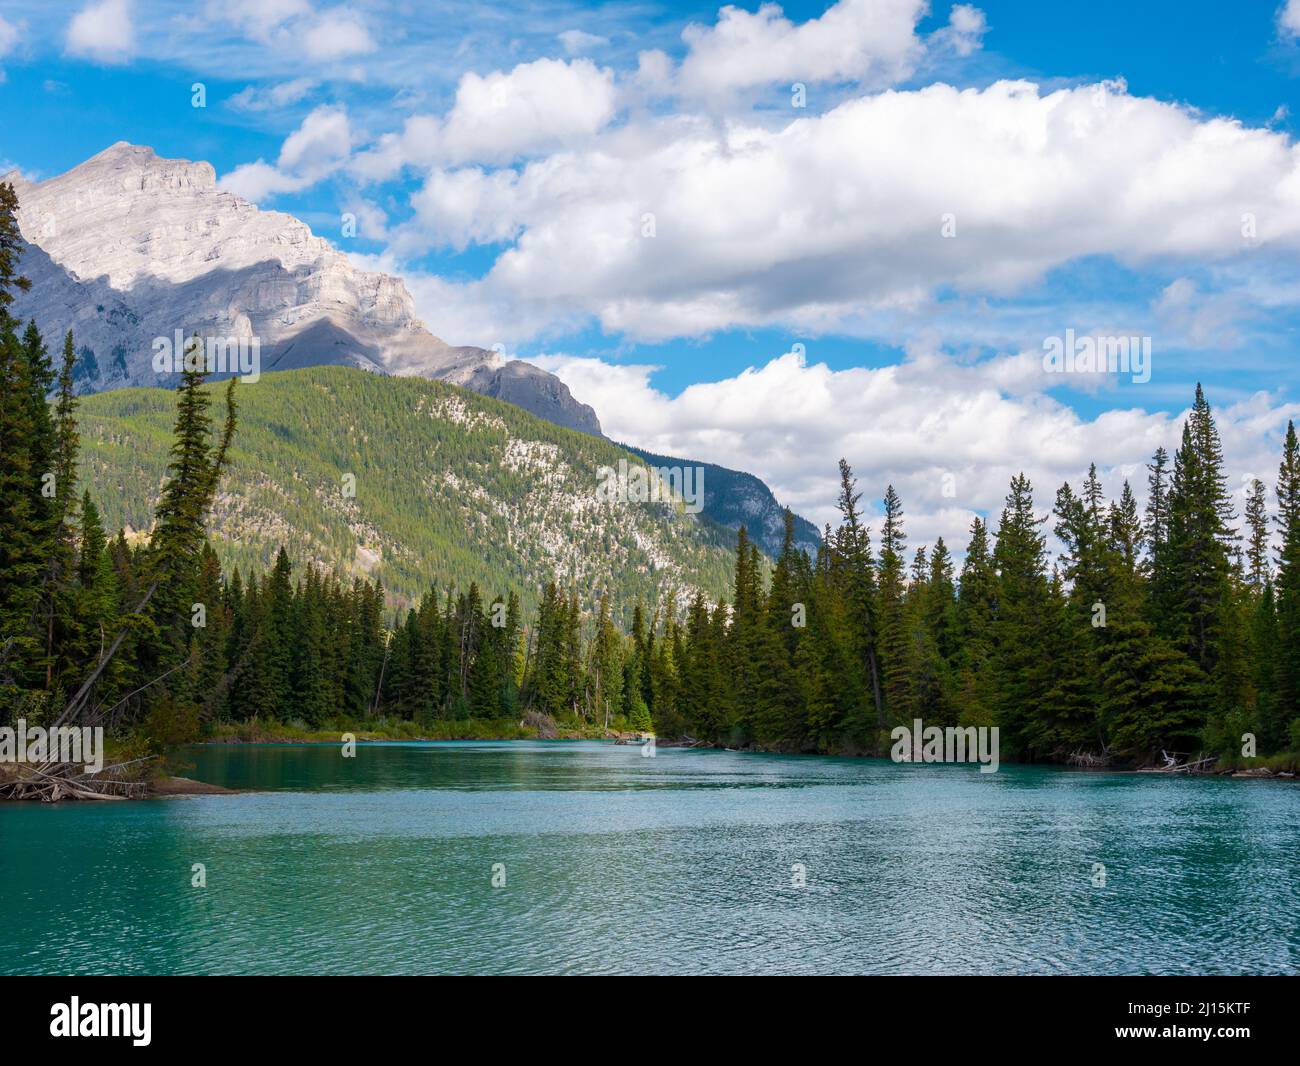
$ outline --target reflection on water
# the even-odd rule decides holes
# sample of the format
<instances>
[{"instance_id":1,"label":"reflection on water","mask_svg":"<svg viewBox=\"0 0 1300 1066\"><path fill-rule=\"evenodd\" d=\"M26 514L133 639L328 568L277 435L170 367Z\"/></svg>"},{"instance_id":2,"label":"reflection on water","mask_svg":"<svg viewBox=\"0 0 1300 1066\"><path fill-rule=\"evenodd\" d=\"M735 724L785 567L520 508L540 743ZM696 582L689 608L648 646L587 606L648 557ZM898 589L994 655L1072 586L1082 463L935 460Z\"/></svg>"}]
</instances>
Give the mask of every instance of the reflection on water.
<instances>
[{"instance_id":1,"label":"reflection on water","mask_svg":"<svg viewBox=\"0 0 1300 1066\"><path fill-rule=\"evenodd\" d=\"M0 806L0 972L492 973L1107 973L1298 972L1300 959L1300 789L1285 783L1081 773L1011 766L983 776L975 768L660 748L654 759L633 748L585 741L360 745L351 760L332 746L237 746L196 749L192 776L256 793L129 803ZM207 888L191 888L192 864L206 864ZM495 864L504 865L505 886L492 887ZM1105 864L1105 887L1093 885L1096 863ZM796 886L793 865L806 868L806 886Z\"/></svg>"}]
</instances>

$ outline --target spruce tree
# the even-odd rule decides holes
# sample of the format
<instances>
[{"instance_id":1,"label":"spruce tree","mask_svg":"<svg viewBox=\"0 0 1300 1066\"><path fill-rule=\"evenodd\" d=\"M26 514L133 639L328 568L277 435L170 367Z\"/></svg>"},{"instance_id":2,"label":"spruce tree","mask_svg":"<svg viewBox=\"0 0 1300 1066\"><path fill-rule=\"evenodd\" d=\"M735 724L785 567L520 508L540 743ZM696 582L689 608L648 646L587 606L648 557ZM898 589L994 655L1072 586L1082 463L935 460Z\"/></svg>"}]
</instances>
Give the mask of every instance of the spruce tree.
<instances>
[{"instance_id":1,"label":"spruce tree","mask_svg":"<svg viewBox=\"0 0 1300 1066\"><path fill-rule=\"evenodd\" d=\"M2 183L0 187L0 325L10 318L9 311L14 299L14 290L25 292L31 288L31 281L18 273L23 244L23 240L17 220L18 199L12 183Z\"/></svg>"},{"instance_id":2,"label":"spruce tree","mask_svg":"<svg viewBox=\"0 0 1300 1066\"><path fill-rule=\"evenodd\" d=\"M1300 738L1292 738L1296 721L1300 721L1300 445L1293 422L1288 422L1277 482L1278 512L1276 517L1280 538L1280 547L1277 559L1276 595L1277 603L1276 638L1275 703L1272 731L1277 737L1285 730L1292 745L1300 742Z\"/></svg>"},{"instance_id":3,"label":"spruce tree","mask_svg":"<svg viewBox=\"0 0 1300 1066\"><path fill-rule=\"evenodd\" d=\"M969 542L959 579L957 613L959 634L955 686L958 705L958 725L991 726L995 724L996 689L992 672L992 627L996 609L996 581L986 527L982 519L977 516L972 520Z\"/></svg>"},{"instance_id":4,"label":"spruce tree","mask_svg":"<svg viewBox=\"0 0 1300 1066\"><path fill-rule=\"evenodd\" d=\"M1032 760L1048 753L1035 743L1036 723L1044 714L1046 694L1052 681L1047 644L1050 616L1044 539L1039 529L1046 519L1035 516L1031 483L1023 473L1013 477L1000 520L993 557L996 580L997 613L992 627L993 673L997 687L997 718L1003 742L1011 752Z\"/></svg>"},{"instance_id":5,"label":"spruce tree","mask_svg":"<svg viewBox=\"0 0 1300 1066\"><path fill-rule=\"evenodd\" d=\"M1247 547L1246 551L1248 563L1247 577L1252 590L1257 594L1261 593L1271 577L1269 542L1269 521L1267 511L1267 488L1261 480L1253 479L1247 499L1245 517L1247 529Z\"/></svg>"},{"instance_id":6,"label":"spruce tree","mask_svg":"<svg viewBox=\"0 0 1300 1066\"><path fill-rule=\"evenodd\" d=\"M1221 713L1241 704L1241 694L1235 670L1232 677L1222 676L1217 667L1238 662L1237 631L1230 623L1232 566L1230 549L1237 539L1219 439L1208 401L1198 383L1193 409L1184 425L1181 445L1175 456L1168 497L1167 580L1161 612L1162 632L1189 655L1212 684L1205 691L1206 702Z\"/></svg>"},{"instance_id":7,"label":"spruce tree","mask_svg":"<svg viewBox=\"0 0 1300 1066\"><path fill-rule=\"evenodd\" d=\"M884 499L879 574L879 622L886 726L908 721L908 689L906 671L906 631L903 609L905 574L904 552L906 537L903 527L904 513L901 502L893 486L888 485Z\"/></svg>"}]
</instances>

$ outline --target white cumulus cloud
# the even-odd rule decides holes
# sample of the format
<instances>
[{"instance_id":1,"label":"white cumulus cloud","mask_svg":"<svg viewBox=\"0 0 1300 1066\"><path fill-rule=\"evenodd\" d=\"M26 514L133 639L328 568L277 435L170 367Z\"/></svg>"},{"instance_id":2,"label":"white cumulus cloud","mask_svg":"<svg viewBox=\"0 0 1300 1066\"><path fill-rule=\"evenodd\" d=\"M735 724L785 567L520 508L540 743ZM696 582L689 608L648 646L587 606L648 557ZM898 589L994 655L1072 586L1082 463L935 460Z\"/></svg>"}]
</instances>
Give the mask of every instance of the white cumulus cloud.
<instances>
[{"instance_id":1,"label":"white cumulus cloud","mask_svg":"<svg viewBox=\"0 0 1300 1066\"><path fill-rule=\"evenodd\" d=\"M321 106L312 111L297 129L284 140L275 166L261 160L241 165L222 177L220 184L223 188L253 202L259 202L282 193L301 190L329 176L348 159L353 141L350 123L346 110L338 106Z\"/></svg>"},{"instance_id":2,"label":"white cumulus cloud","mask_svg":"<svg viewBox=\"0 0 1300 1066\"><path fill-rule=\"evenodd\" d=\"M1118 407L1088 419L1045 395L1011 396L998 386L998 360L964 367L945 355L918 349L897 366L835 370L790 352L724 380L696 384L671 397L651 383L652 366L615 364L585 357L551 356L530 360L559 375L575 394L594 407L608 436L658 453L713 462L754 473L767 482L780 500L819 524L834 522L838 458L846 457L857 474L865 505L877 504L891 482L903 497L911 548L943 536L952 550L964 550L971 517L981 513L996 522L1011 476L1023 470L1032 480L1039 512L1050 510L1056 488L1066 479L1076 485L1096 461L1107 492L1117 498L1127 478L1140 499L1146 498L1146 464L1157 447L1176 448L1184 414ZM1300 407L1261 392L1240 403L1215 408L1232 485L1258 475L1271 484L1287 419L1300 417Z\"/></svg>"},{"instance_id":3,"label":"white cumulus cloud","mask_svg":"<svg viewBox=\"0 0 1300 1066\"><path fill-rule=\"evenodd\" d=\"M1294 39L1300 36L1300 0L1286 0L1284 6L1279 9L1277 17L1279 31L1282 36Z\"/></svg>"},{"instance_id":4,"label":"white cumulus cloud","mask_svg":"<svg viewBox=\"0 0 1300 1066\"><path fill-rule=\"evenodd\" d=\"M797 25L783 15L780 5L766 2L754 13L729 5L721 8L715 25L692 24L681 34L689 50L681 66L678 81L681 90L692 95L707 96L781 82L857 81L889 84L910 73L924 48L914 28L928 7L926 0L840 0L819 17Z\"/></svg>"},{"instance_id":5,"label":"white cumulus cloud","mask_svg":"<svg viewBox=\"0 0 1300 1066\"><path fill-rule=\"evenodd\" d=\"M97 0L83 7L72 19L67 29L66 46L68 54L86 58L103 63L119 63L127 61L133 53L134 43L133 11L130 0Z\"/></svg>"},{"instance_id":6,"label":"white cumulus cloud","mask_svg":"<svg viewBox=\"0 0 1300 1066\"><path fill-rule=\"evenodd\" d=\"M577 29L571 29L560 32L557 37L569 55L578 55L609 44L609 38Z\"/></svg>"},{"instance_id":7,"label":"white cumulus cloud","mask_svg":"<svg viewBox=\"0 0 1300 1066\"><path fill-rule=\"evenodd\" d=\"M302 39L302 44L308 57L315 60L332 60L376 51L377 46L360 15L345 6L324 12L316 22L308 28Z\"/></svg>"},{"instance_id":8,"label":"white cumulus cloud","mask_svg":"<svg viewBox=\"0 0 1300 1066\"><path fill-rule=\"evenodd\" d=\"M1003 81L979 90L939 85L854 98L823 114L776 123L676 115L611 127L584 144L534 159L521 168L433 167L412 202L414 217L396 231L400 253L513 239L487 277L503 297L548 300L560 315L588 314L612 331L643 339L661 339L764 324L829 331L861 316L902 309L919 314L945 286L966 294L1013 295L1057 267L1087 256L1111 256L1130 265L1188 256L1211 260L1300 246L1300 156L1287 134L1200 115L1179 105L1129 95L1117 86L1085 86L1046 93L1029 82ZM494 138L490 123L478 136Z\"/></svg>"},{"instance_id":9,"label":"white cumulus cloud","mask_svg":"<svg viewBox=\"0 0 1300 1066\"><path fill-rule=\"evenodd\" d=\"M485 75L467 72L458 83L453 105L446 116L416 115L407 119L401 132L386 135L355 162L358 175L375 181L390 178L403 167L466 162L507 162L521 156L559 148L596 133L610 122L619 107L613 72L584 59L568 60L542 59Z\"/></svg>"}]
</instances>

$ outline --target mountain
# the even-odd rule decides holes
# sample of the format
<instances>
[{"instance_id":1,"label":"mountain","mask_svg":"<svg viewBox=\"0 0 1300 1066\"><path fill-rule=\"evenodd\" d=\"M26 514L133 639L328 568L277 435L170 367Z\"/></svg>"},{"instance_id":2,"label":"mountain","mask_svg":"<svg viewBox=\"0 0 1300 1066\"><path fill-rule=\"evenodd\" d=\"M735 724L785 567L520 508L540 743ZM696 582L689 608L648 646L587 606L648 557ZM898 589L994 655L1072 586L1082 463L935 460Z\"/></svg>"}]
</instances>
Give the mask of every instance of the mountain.
<instances>
[{"instance_id":1,"label":"mountain","mask_svg":"<svg viewBox=\"0 0 1300 1066\"><path fill-rule=\"evenodd\" d=\"M416 316L411 296L399 278L360 270L294 216L263 210L218 187L210 163L162 159L149 148L118 142L70 171L35 184L13 171L2 179L13 183L19 198L19 224L26 243L21 266L34 285L11 309L19 319L34 318L46 336L57 337L71 327L83 356L80 391L163 384L153 366L153 339L176 334L259 339L262 371L326 364L346 365L387 374L441 379L506 400L557 424L597 435L601 428L592 408L575 400L561 380L535 366L481 348L451 345L431 334Z\"/></svg>"},{"instance_id":2,"label":"mountain","mask_svg":"<svg viewBox=\"0 0 1300 1066\"><path fill-rule=\"evenodd\" d=\"M622 445L654 467L695 466L703 470L703 515L732 530L745 525L750 536L766 554L774 558L781 552L784 536L784 510L768 486L754 475L715 465L659 455L632 446ZM800 516L794 515L795 546L814 556L820 543L820 534L816 526Z\"/></svg>"},{"instance_id":3,"label":"mountain","mask_svg":"<svg viewBox=\"0 0 1300 1066\"><path fill-rule=\"evenodd\" d=\"M294 216L259 208L218 187L211 164L159 157L151 148L119 142L66 173L35 184L14 171L0 179L14 184L19 200L18 220L25 241L20 268L33 283L29 293L18 293L12 311L20 320L34 319L53 347L70 327L80 352L76 387L82 394L126 387L175 384L154 369L154 340L198 334L202 338L258 338L262 372L338 364L393 376L415 376L446 381L517 406L559 426L599 436L601 427L593 408L574 398L562 380L531 364L474 346L453 346L433 335L417 317L411 296L399 278L361 270ZM782 508L757 477L707 465L703 514L732 529L746 521L762 549L773 555L781 545ZM815 546L817 530L799 518L800 543Z\"/></svg>"},{"instance_id":4,"label":"mountain","mask_svg":"<svg viewBox=\"0 0 1300 1066\"><path fill-rule=\"evenodd\" d=\"M396 605L451 582L465 588L471 580L493 594L513 586L530 606L546 579L574 585L589 606L606 590L626 623L638 596L651 604L671 590L682 603L699 589L712 601L728 597L735 534L678 504L602 502L599 468L638 458L601 437L565 429L506 403L436 381L370 374L343 367L315 367L266 375L236 388L239 418L230 471L220 487L210 525L214 544L225 563L266 570L283 544L294 561L381 580ZM104 513L106 528L143 532L153 523L152 503L165 474L175 405L174 392L156 389L122 389L83 397L78 413L82 445L80 478ZM211 384L214 420L224 416L223 387Z\"/></svg>"}]
</instances>

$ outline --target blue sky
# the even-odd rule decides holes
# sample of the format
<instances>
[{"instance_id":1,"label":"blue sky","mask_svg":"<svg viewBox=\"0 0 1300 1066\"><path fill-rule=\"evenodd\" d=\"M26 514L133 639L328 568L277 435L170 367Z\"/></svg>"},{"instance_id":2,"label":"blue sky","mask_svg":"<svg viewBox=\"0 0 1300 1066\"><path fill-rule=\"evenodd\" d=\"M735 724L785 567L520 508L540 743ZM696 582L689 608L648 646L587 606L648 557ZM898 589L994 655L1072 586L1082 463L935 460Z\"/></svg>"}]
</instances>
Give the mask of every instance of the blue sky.
<instances>
[{"instance_id":1,"label":"blue sky","mask_svg":"<svg viewBox=\"0 0 1300 1066\"><path fill-rule=\"evenodd\" d=\"M455 343L495 345L557 371L620 440L755 470L815 520L828 517L835 458L847 454L875 496L879 479L906 485L922 540L996 508L1008 470L1023 464L1050 484L1096 458L1116 491L1160 442L1171 441L1197 379L1221 410L1230 459L1249 475L1276 469L1275 444L1300 398L1296 345L1300 298L1300 163L1295 149L1300 3L1170 3L869 0L774 5L650 4L104 0L0 0L0 164L47 178L121 139L152 146L160 155L210 160L225 187L268 208L294 213L365 266L403 275L431 331ZM1151 338L1151 377L1044 373L1044 341L1065 333ZM345 211L360 219L356 237L342 231ZM206 107L193 107L193 83L202 82Z\"/></svg>"}]
</instances>

